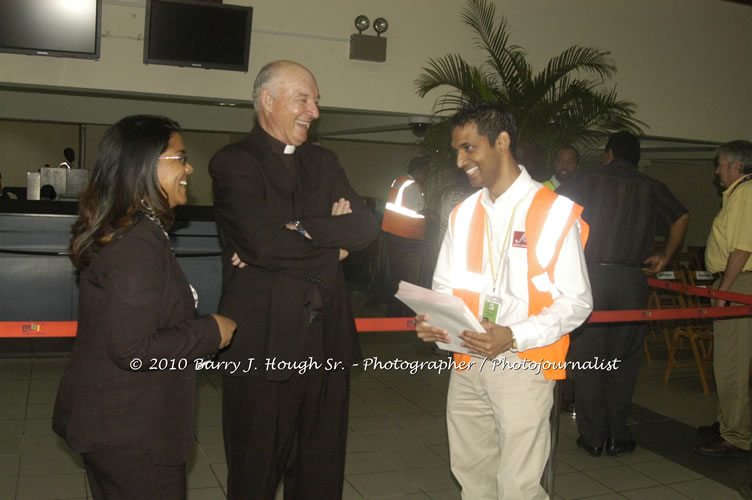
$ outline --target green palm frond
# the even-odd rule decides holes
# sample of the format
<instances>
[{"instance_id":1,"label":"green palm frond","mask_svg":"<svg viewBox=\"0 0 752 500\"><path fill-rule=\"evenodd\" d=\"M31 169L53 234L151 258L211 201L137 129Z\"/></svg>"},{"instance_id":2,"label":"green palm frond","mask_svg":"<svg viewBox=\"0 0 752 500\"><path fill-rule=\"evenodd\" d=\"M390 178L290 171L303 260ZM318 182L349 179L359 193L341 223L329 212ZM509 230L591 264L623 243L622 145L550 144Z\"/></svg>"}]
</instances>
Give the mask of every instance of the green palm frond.
<instances>
[{"instance_id":1,"label":"green palm frond","mask_svg":"<svg viewBox=\"0 0 752 500\"><path fill-rule=\"evenodd\" d=\"M495 4L479 0L469 0L461 15L462 20L473 29L476 34L475 42L477 47L485 51L488 55L486 62L497 74L500 78L501 83L505 86L512 83L526 73L528 69L525 58L526 54L520 46L508 44L509 36L506 19L502 18L496 26Z\"/></svg>"},{"instance_id":2,"label":"green palm frond","mask_svg":"<svg viewBox=\"0 0 752 500\"><path fill-rule=\"evenodd\" d=\"M629 101L617 99L616 88L608 88L604 83L616 73L616 67L609 52L590 47L571 46L550 60L542 71L535 73L523 48L511 43L508 23L504 17L497 17L494 3L490 0L468 0L460 14L462 21L471 28L476 47L485 52L486 56L481 67L471 66L458 53L430 60L415 82L417 94L424 98L430 91L447 85L452 90L436 99L434 109L441 113L454 112L469 101L483 100L494 102L513 114L517 120L519 142L527 142L548 153L565 144L594 145L613 131L626 130L640 136L646 124L634 117L636 105Z\"/></svg>"},{"instance_id":3,"label":"green palm frond","mask_svg":"<svg viewBox=\"0 0 752 500\"><path fill-rule=\"evenodd\" d=\"M454 87L455 91L441 97L437 101L435 105L437 112L453 111L469 101L493 99L494 94L493 90L495 83L492 76L487 75L479 68L471 66L460 56L455 54L451 54L442 58L432 59L428 61L428 66L423 68L424 73L415 81L417 93L422 97L435 88L442 86Z\"/></svg>"}]
</instances>

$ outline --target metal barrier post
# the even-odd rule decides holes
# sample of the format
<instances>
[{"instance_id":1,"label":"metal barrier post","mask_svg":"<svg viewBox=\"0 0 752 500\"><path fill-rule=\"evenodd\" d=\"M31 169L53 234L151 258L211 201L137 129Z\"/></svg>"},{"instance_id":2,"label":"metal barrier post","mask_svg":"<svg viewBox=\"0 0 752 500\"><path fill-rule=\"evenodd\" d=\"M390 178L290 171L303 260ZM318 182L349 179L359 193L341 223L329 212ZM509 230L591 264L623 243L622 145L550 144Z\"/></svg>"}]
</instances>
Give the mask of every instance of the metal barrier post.
<instances>
[{"instance_id":1,"label":"metal barrier post","mask_svg":"<svg viewBox=\"0 0 752 500\"><path fill-rule=\"evenodd\" d=\"M562 381L557 379L553 392L553 402L550 417L550 423L551 441L550 452L546 466L543 473L541 483L550 498L554 498L555 482L555 463L558 447L558 438L561 404Z\"/></svg>"}]
</instances>

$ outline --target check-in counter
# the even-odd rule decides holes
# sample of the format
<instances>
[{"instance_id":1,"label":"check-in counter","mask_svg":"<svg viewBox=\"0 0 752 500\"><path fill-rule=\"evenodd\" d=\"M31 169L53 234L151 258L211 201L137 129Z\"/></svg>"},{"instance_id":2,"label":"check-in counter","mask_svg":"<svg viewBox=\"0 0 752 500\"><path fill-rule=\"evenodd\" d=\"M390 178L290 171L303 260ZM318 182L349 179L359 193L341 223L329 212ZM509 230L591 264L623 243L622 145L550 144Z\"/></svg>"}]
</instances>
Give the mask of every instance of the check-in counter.
<instances>
[{"instance_id":1,"label":"check-in counter","mask_svg":"<svg viewBox=\"0 0 752 500\"><path fill-rule=\"evenodd\" d=\"M70 261L68 247L71 236L71 228L77 217L77 202L59 201L1 200L0 205L0 321L38 322L43 321L73 321L77 320L78 300L77 271ZM177 207L176 220L170 232L174 250L188 279L199 293L199 314L216 312L221 290L221 273L220 248L211 207ZM37 347L29 348L29 338L14 343L5 338L0 345L0 352L39 351ZM51 345L69 345L70 341L46 342L44 350L60 350Z\"/></svg>"}]
</instances>

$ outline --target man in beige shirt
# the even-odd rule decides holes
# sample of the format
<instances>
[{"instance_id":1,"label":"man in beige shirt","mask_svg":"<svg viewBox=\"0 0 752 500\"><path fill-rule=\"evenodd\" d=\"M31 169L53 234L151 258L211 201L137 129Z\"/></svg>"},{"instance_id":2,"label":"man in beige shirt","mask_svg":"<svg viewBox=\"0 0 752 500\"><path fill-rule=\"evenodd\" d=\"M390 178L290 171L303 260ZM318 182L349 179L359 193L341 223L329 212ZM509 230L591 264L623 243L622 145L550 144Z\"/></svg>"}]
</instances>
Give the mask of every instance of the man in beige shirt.
<instances>
[{"instance_id":1,"label":"man in beige shirt","mask_svg":"<svg viewBox=\"0 0 752 500\"><path fill-rule=\"evenodd\" d=\"M752 167L752 143L742 139L721 145L718 151L716 172L724 188L722 208L714 220L707 244L705 257L707 270L715 273L722 272L722 276L715 284L716 289L752 295L752 225ZM711 426L701 427L701 431L713 433L713 441L695 446L695 452L711 456L749 457L752 443L752 434L749 392L749 367L752 356L752 316L732 319L715 320L714 325L714 375L716 380L718 397L718 423ZM726 301L715 299L713 306L726 306Z\"/></svg>"}]
</instances>

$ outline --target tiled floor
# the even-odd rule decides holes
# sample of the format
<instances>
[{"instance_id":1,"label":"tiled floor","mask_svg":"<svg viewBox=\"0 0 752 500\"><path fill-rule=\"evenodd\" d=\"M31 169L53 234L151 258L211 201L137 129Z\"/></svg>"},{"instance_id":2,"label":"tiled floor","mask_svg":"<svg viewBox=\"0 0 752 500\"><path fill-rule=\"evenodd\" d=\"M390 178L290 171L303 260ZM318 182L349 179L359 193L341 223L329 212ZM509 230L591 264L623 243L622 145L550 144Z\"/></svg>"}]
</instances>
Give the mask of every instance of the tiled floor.
<instances>
[{"instance_id":1,"label":"tiled floor","mask_svg":"<svg viewBox=\"0 0 752 500\"><path fill-rule=\"evenodd\" d=\"M403 371L363 369L353 369L345 490L344 499L460 499L460 493L450 474L444 412L448 375L425 370L412 375ZM0 499L34 500L90 498L80 458L50 431L50 421L57 383L67 360L63 358L16 359L0 359ZM734 485L717 482L689 467L649 450L653 435L650 420L634 423L642 429L640 445L635 453L619 458L588 456L576 446L577 429L572 417L562 417L556 476L556 498L633 499L739 499ZM668 384L662 381L664 362L644 363L634 402L662 418L661 425L690 426L712 422L714 416L715 394L703 395L693 370L677 371ZM188 484L190 500L224 500L226 468L221 434L219 377L201 374L195 450L191 460ZM411 334L363 334L364 353L368 357L377 356L381 359L434 359L434 354L425 346L416 342ZM722 460L715 462L702 462L717 468L740 466Z\"/></svg>"}]
</instances>

